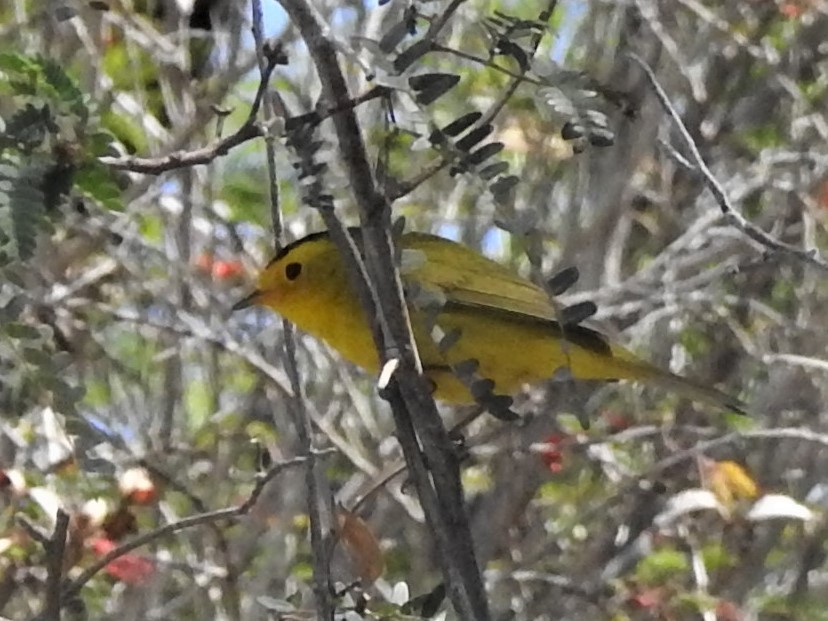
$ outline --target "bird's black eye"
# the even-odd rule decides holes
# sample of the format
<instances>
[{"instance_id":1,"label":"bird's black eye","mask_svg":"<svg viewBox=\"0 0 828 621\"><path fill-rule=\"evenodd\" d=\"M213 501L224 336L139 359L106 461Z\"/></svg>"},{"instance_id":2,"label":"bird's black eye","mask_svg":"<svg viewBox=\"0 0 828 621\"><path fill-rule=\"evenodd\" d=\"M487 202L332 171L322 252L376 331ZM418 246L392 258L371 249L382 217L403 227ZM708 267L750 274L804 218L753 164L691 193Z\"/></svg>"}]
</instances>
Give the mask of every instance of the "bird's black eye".
<instances>
[{"instance_id":1,"label":"bird's black eye","mask_svg":"<svg viewBox=\"0 0 828 621\"><path fill-rule=\"evenodd\" d=\"M285 269L285 274L288 280L294 280L300 275L302 270L302 266L300 263L292 262L287 265Z\"/></svg>"}]
</instances>

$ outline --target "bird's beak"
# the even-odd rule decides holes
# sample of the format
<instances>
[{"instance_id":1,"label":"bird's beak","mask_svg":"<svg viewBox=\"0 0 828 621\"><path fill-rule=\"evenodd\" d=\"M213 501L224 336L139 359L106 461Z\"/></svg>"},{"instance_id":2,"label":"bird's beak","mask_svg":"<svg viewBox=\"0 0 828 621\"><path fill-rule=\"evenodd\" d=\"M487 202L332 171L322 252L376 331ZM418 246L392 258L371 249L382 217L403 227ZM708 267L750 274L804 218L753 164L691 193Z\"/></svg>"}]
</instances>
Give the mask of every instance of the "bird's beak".
<instances>
[{"instance_id":1,"label":"bird's beak","mask_svg":"<svg viewBox=\"0 0 828 621\"><path fill-rule=\"evenodd\" d=\"M248 295L237 302L232 306L232 311L236 311L247 308L256 304L261 294L260 290L254 290Z\"/></svg>"}]
</instances>

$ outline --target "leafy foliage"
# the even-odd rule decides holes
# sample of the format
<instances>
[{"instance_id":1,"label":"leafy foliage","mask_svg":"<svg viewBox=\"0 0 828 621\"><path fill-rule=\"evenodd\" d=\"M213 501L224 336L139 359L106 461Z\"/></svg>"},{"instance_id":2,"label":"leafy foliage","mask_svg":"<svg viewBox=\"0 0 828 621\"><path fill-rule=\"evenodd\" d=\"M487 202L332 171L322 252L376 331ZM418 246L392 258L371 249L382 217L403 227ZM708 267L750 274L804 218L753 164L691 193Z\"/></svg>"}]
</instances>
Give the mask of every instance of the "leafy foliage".
<instances>
[{"instance_id":1,"label":"leafy foliage","mask_svg":"<svg viewBox=\"0 0 828 621\"><path fill-rule=\"evenodd\" d=\"M52 329L45 325L33 326L26 322L23 316L24 308L22 290L18 290L16 295L0 300L0 417L17 417L27 412L32 408L47 403L66 415L76 414L76 406L84 391L68 382L63 373L71 362L71 356L66 352L55 353ZM7 285L3 294L9 294L13 285Z\"/></svg>"},{"instance_id":2,"label":"leafy foliage","mask_svg":"<svg viewBox=\"0 0 828 621\"><path fill-rule=\"evenodd\" d=\"M0 54L0 96L5 97L4 105L12 111L0 129L0 216L1 250L5 263L29 259L34 249L38 231L45 230L46 215L55 213L70 195L76 178L80 180L79 191L111 209L118 209L120 192L110 172L102 168L95 158L108 152L111 142L109 136L97 129L97 122L90 107L77 85L55 61L44 57L5 52Z\"/></svg>"},{"instance_id":3,"label":"leafy foliage","mask_svg":"<svg viewBox=\"0 0 828 621\"><path fill-rule=\"evenodd\" d=\"M31 258L36 244L36 235L44 227L45 198L41 185L43 177L35 166L21 167L8 158L0 159L0 267L13 260Z\"/></svg>"},{"instance_id":4,"label":"leafy foliage","mask_svg":"<svg viewBox=\"0 0 828 621\"><path fill-rule=\"evenodd\" d=\"M0 54L0 96L5 109L11 111L0 129L0 275L4 280L0 310L3 316L0 329L0 370L3 415L19 415L38 404L48 403L65 414L72 414L83 390L68 384L64 371L71 358L66 351L56 355L52 327L35 324L24 310L25 290L35 284L20 265L33 259L39 236L52 232L52 223L79 180L78 191L113 209L120 205L120 193L110 173L95 160L109 149L110 137L96 129L96 122L82 92L57 62L44 57L5 52Z\"/></svg>"}]
</instances>

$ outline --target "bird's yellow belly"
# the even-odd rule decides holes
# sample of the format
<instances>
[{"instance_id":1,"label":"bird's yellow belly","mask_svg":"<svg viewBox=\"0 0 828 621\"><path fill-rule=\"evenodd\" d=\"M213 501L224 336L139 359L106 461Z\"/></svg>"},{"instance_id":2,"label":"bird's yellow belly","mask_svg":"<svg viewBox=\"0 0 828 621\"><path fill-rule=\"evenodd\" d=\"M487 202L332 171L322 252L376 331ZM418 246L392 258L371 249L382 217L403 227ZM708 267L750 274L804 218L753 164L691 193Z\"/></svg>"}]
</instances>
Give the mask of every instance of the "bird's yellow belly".
<instances>
[{"instance_id":1,"label":"bird's yellow belly","mask_svg":"<svg viewBox=\"0 0 828 621\"><path fill-rule=\"evenodd\" d=\"M522 386L551 378L559 369L568 368L572 376L584 379L607 379L605 353L602 360L594 353L569 343L563 344L549 326L513 321L500 317L493 317L471 310L445 312L440 315L439 324L444 331L460 330L460 339L442 356L432 340L415 335L425 369L436 368L427 372L436 385L435 396L449 402L464 403L472 400L466 386L452 374L438 366L453 365L473 358L479 364L477 375L495 381L494 393L510 395L518 392Z\"/></svg>"},{"instance_id":2,"label":"bird's yellow belly","mask_svg":"<svg viewBox=\"0 0 828 621\"><path fill-rule=\"evenodd\" d=\"M559 368L568 368L573 376L580 379L614 379L624 376L618 366L619 360L606 352L598 353L562 341L544 324L515 321L471 309L445 311L438 316L438 324L446 333L460 329L459 339L444 353L440 351L427 331L421 314L414 311L412 318L415 338L426 375L435 385L434 397L450 403L473 403L468 387L449 370L451 366L472 358L479 363L477 374L495 382L494 393L499 394L515 394L524 384L537 382L552 377ZM361 311L344 312L341 307L336 321L327 320L317 326L301 325L305 330L320 337L349 361L371 372L378 372L378 359L370 330Z\"/></svg>"}]
</instances>

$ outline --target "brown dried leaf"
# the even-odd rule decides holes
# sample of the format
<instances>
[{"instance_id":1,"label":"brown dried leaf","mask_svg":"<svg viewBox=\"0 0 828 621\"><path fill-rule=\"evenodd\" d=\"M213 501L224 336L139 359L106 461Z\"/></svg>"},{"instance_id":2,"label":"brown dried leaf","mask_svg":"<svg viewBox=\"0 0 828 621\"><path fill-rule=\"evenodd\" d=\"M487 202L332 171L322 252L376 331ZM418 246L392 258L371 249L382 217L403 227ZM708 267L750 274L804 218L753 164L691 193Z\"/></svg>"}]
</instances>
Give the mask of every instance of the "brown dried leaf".
<instances>
[{"instance_id":1,"label":"brown dried leaf","mask_svg":"<svg viewBox=\"0 0 828 621\"><path fill-rule=\"evenodd\" d=\"M384 560L378 539L374 535L367 523L361 518L355 514L340 508L337 513L337 520L340 538L345 545L351 558L355 565L364 585L370 585L383 574L385 567Z\"/></svg>"}]
</instances>

